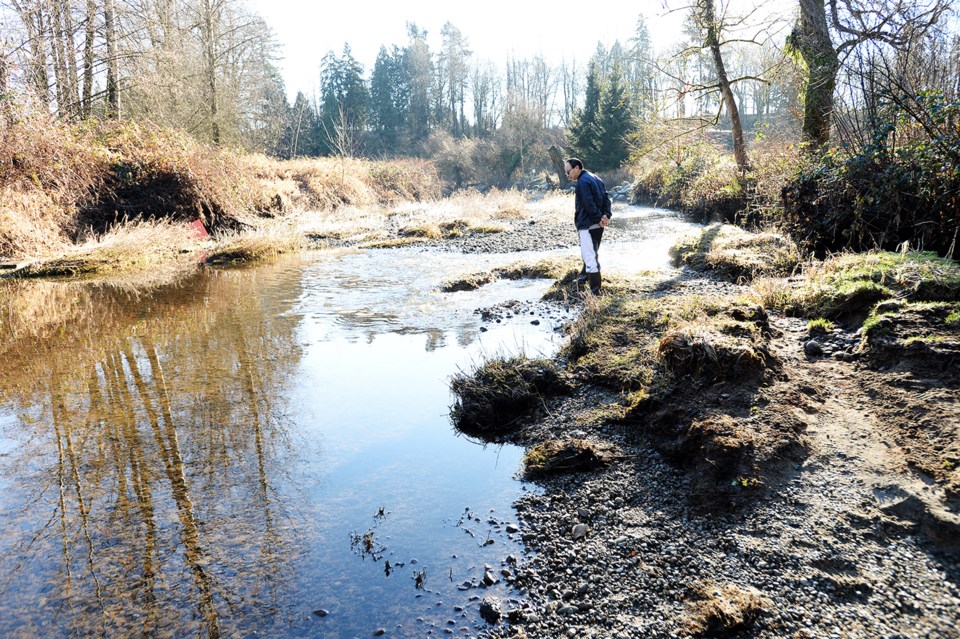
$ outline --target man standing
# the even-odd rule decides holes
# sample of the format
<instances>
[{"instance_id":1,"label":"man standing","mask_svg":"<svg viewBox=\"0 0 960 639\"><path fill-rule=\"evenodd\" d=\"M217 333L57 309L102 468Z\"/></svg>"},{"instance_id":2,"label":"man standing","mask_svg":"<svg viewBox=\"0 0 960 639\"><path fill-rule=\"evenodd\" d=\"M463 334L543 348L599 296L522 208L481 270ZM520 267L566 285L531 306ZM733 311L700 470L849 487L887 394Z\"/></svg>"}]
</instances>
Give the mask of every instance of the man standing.
<instances>
[{"instance_id":1,"label":"man standing","mask_svg":"<svg viewBox=\"0 0 960 639\"><path fill-rule=\"evenodd\" d=\"M565 168L568 178L576 182L575 193L575 223L579 236L580 248L587 280L592 294L599 295L601 287L601 277L598 259L598 251L603 232L609 221L609 214L603 213L603 204L606 197L605 185L600 178L584 169L582 161L577 158L568 158L565 163Z\"/></svg>"}]
</instances>

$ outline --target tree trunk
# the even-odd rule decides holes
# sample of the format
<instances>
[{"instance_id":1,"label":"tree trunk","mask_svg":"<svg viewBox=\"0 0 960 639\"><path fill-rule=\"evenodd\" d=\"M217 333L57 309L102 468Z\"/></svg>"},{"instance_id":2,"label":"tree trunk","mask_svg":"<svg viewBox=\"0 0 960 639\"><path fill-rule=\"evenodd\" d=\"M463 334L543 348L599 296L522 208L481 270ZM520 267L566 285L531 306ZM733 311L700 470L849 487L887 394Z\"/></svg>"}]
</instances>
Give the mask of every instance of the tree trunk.
<instances>
[{"instance_id":1,"label":"tree trunk","mask_svg":"<svg viewBox=\"0 0 960 639\"><path fill-rule=\"evenodd\" d=\"M558 176L560 188L565 190L570 184L564 169L565 160L560 150L556 145L551 145L548 150L551 161Z\"/></svg>"},{"instance_id":2,"label":"tree trunk","mask_svg":"<svg viewBox=\"0 0 960 639\"><path fill-rule=\"evenodd\" d=\"M10 127L13 122L13 115L11 105L11 100L8 94L9 86L9 71L6 42L0 40L0 113L3 117L3 123L6 127Z\"/></svg>"},{"instance_id":3,"label":"tree trunk","mask_svg":"<svg viewBox=\"0 0 960 639\"><path fill-rule=\"evenodd\" d=\"M714 0L700 0L701 17L706 31L706 42L711 52L714 62L721 93L731 121L732 137L735 158L739 171L744 172L750 169L749 161L745 148L743 132L738 107L725 68L720 48L718 29L715 17Z\"/></svg>"},{"instance_id":4,"label":"tree trunk","mask_svg":"<svg viewBox=\"0 0 960 639\"><path fill-rule=\"evenodd\" d=\"M215 5L211 0L205 0L204 4L203 29L203 43L206 79L208 94L208 106L211 125L211 140L213 144L219 144L221 140L218 117L218 101L216 75L216 37L214 32L215 22Z\"/></svg>"},{"instance_id":5,"label":"tree trunk","mask_svg":"<svg viewBox=\"0 0 960 639\"><path fill-rule=\"evenodd\" d=\"M39 0L12 0L12 4L19 16L26 29L28 42L30 50L28 83L31 87L42 104L49 104L49 88L47 71L46 48L46 32L42 5Z\"/></svg>"},{"instance_id":6,"label":"tree trunk","mask_svg":"<svg viewBox=\"0 0 960 639\"><path fill-rule=\"evenodd\" d=\"M76 46L74 34L74 27L70 0L55 0L60 8L63 29L62 36L66 76L66 88L68 99L67 109L73 115L80 115L80 100L78 82L78 70L76 56Z\"/></svg>"},{"instance_id":7,"label":"tree trunk","mask_svg":"<svg viewBox=\"0 0 960 639\"><path fill-rule=\"evenodd\" d=\"M105 37L107 46L107 109L106 114L108 118L119 118L120 114L119 81L119 62L117 54L115 21L114 0L104 0Z\"/></svg>"},{"instance_id":8,"label":"tree trunk","mask_svg":"<svg viewBox=\"0 0 960 639\"><path fill-rule=\"evenodd\" d=\"M826 15L824 0L800 0L800 18L797 42L799 51L808 68L808 75L804 98L804 113L802 129L803 139L818 149L829 143L831 118L833 108L836 77L840 67L838 55L830 38Z\"/></svg>"},{"instance_id":9,"label":"tree trunk","mask_svg":"<svg viewBox=\"0 0 960 639\"><path fill-rule=\"evenodd\" d=\"M86 119L92 115L92 97L94 54L94 48L96 13L97 9L95 0L86 0L86 19L83 64L83 81L81 111L81 116Z\"/></svg>"},{"instance_id":10,"label":"tree trunk","mask_svg":"<svg viewBox=\"0 0 960 639\"><path fill-rule=\"evenodd\" d=\"M66 55L63 36L64 32L61 1L57 0L51 0L51 22L49 32L49 37L53 62L56 100L58 114L62 117L69 115L69 95L66 62Z\"/></svg>"}]
</instances>

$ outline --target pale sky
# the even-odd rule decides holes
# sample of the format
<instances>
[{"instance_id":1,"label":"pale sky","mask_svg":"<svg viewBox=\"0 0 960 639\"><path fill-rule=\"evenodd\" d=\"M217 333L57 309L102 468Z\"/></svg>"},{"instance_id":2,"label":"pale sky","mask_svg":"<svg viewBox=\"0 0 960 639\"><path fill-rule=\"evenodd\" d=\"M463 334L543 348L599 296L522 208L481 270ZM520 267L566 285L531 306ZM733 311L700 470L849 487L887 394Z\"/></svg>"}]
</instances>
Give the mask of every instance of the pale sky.
<instances>
[{"instance_id":1,"label":"pale sky","mask_svg":"<svg viewBox=\"0 0 960 639\"><path fill-rule=\"evenodd\" d=\"M659 0L640 2L590 2L586 0L553 0L549 2L531 2L527 0L485 0L478 2L445 2L434 0L379 1L373 0L337 0L308 4L298 0L247 0L249 7L265 19L281 44L283 59L280 63L288 94L293 96L299 89L310 95L319 85L319 68L322 57L331 49L340 56L345 42L350 44L353 56L362 64L368 78L381 45L405 47L408 42L406 23L412 22L428 33L428 43L434 52L439 51L442 26L449 21L466 37L474 60L489 60L501 68L509 56L529 58L541 53L551 65L575 59L579 65L586 63L600 41L609 47L618 39L624 44L631 37L641 10L645 15L655 48L659 49L679 35L679 16L660 19L665 12Z\"/></svg>"}]
</instances>

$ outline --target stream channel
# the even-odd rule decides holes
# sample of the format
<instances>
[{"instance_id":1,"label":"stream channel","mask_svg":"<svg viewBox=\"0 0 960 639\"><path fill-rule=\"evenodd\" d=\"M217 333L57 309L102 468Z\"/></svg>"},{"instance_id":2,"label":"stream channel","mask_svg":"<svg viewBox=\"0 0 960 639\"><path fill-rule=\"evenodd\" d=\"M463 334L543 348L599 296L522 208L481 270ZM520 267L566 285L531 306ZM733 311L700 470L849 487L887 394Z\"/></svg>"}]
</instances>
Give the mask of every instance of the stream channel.
<instances>
[{"instance_id":1,"label":"stream channel","mask_svg":"<svg viewBox=\"0 0 960 639\"><path fill-rule=\"evenodd\" d=\"M484 624L477 612L481 596L518 597L503 580L484 588L485 564L497 578L509 556L522 560L524 552L511 503L523 492L538 488L517 478L523 451L517 447L483 445L456 433L449 419L451 376L497 354L551 355L563 344L562 326L572 318L570 310L537 302L550 284L548 280L499 281L472 292L440 293L437 284L452 276L553 254L570 255L574 248L546 253L464 254L417 248L305 254L250 268L202 270L178 282L144 291L125 285L82 282L5 282L0 296L0 637L369 637L382 628L386 637L473 636ZM676 237L695 226L664 210L620 206L600 254L606 272L668 268L667 249ZM518 302L496 320L484 319L478 311L512 301Z\"/></svg>"}]
</instances>

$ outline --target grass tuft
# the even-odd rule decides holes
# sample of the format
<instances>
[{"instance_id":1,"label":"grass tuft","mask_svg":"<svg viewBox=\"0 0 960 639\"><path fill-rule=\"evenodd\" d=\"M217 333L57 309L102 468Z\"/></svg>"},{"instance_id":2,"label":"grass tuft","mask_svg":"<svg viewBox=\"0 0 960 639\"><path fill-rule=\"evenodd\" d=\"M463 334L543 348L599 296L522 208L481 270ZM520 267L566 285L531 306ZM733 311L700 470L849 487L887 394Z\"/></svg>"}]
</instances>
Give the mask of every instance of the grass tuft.
<instances>
[{"instance_id":1,"label":"grass tuft","mask_svg":"<svg viewBox=\"0 0 960 639\"><path fill-rule=\"evenodd\" d=\"M207 264L235 264L253 262L268 259L282 254L296 252L302 249L305 243L303 235L295 228L289 225L271 224L236 232L229 232L221 235L214 247L207 252L206 260Z\"/></svg>"},{"instance_id":2,"label":"grass tuft","mask_svg":"<svg viewBox=\"0 0 960 639\"><path fill-rule=\"evenodd\" d=\"M565 375L548 360L532 360L522 356L507 358L494 358L484 363L471 373L459 373L452 378L451 387L457 398L451 413L456 428L470 435L485 437L495 437L507 431L539 406L543 397L569 392L570 386Z\"/></svg>"},{"instance_id":3,"label":"grass tuft","mask_svg":"<svg viewBox=\"0 0 960 639\"><path fill-rule=\"evenodd\" d=\"M810 335L822 335L831 333L836 327L835 323L829 320L822 318L817 318L809 321L807 325L807 330Z\"/></svg>"},{"instance_id":4,"label":"grass tuft","mask_svg":"<svg viewBox=\"0 0 960 639\"><path fill-rule=\"evenodd\" d=\"M115 228L102 235L93 236L81 244L67 249L59 255L35 261L15 273L20 277L70 277L80 275L103 275L126 271L144 271L161 267L177 260L181 254L197 247L186 226L163 221L136 221Z\"/></svg>"}]
</instances>

